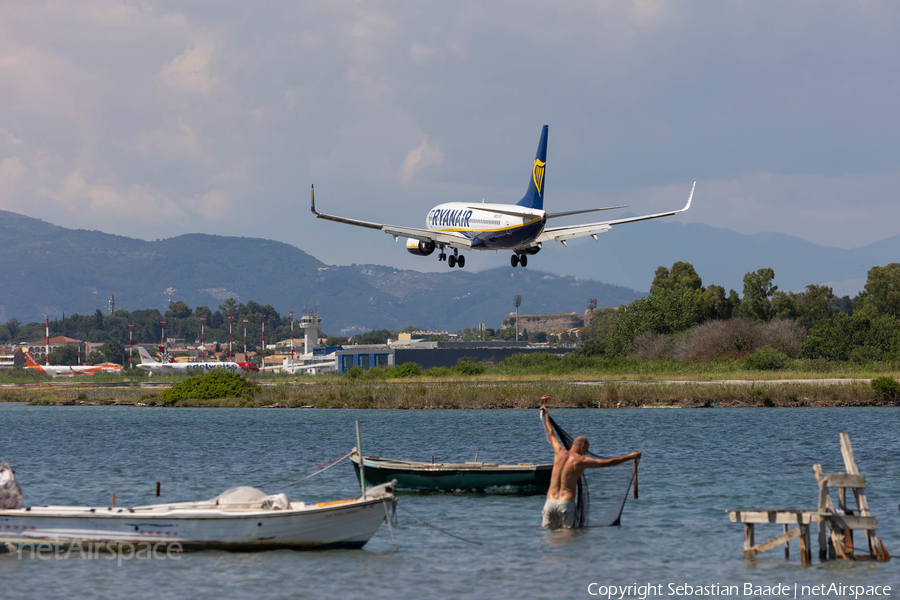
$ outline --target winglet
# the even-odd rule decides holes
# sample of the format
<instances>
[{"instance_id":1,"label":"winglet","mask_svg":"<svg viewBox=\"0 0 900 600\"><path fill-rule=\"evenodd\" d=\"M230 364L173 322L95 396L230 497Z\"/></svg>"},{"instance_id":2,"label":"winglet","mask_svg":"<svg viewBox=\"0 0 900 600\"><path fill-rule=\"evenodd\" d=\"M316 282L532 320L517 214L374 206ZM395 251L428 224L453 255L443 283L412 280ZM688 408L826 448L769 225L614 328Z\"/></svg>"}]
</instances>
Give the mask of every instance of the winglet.
<instances>
[{"instance_id":1,"label":"winglet","mask_svg":"<svg viewBox=\"0 0 900 600\"><path fill-rule=\"evenodd\" d=\"M694 181L692 187L687 203L684 208L680 211L678 212L684 212L688 210L690 208L692 200L696 185L696 181Z\"/></svg>"},{"instance_id":2,"label":"winglet","mask_svg":"<svg viewBox=\"0 0 900 600\"><path fill-rule=\"evenodd\" d=\"M318 215L318 213L315 208L314 187L314 185L311 185L311 212L314 214Z\"/></svg>"}]
</instances>

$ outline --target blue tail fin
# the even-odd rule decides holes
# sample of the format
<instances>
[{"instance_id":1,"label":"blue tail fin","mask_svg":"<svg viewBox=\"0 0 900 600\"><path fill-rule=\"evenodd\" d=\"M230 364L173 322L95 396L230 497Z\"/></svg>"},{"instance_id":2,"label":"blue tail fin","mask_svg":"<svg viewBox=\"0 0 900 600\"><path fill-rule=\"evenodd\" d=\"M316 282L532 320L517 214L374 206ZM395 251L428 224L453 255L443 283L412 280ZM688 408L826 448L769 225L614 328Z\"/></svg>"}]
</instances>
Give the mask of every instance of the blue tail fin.
<instances>
[{"instance_id":1,"label":"blue tail fin","mask_svg":"<svg viewBox=\"0 0 900 600\"><path fill-rule=\"evenodd\" d=\"M516 204L520 206L542 210L543 206L544 187L548 132L548 125L543 126L543 127L535 158L527 191L525 196Z\"/></svg>"}]
</instances>

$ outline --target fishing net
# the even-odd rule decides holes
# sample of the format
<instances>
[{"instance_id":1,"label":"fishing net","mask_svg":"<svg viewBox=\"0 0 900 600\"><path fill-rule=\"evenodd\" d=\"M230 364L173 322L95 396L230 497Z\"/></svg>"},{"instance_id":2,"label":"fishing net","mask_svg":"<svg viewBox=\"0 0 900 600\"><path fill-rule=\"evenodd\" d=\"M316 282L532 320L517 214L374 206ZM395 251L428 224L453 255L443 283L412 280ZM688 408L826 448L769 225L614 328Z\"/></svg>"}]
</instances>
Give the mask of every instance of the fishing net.
<instances>
[{"instance_id":1,"label":"fishing net","mask_svg":"<svg viewBox=\"0 0 900 600\"><path fill-rule=\"evenodd\" d=\"M0 509L20 509L23 505L23 497L19 483L16 480L15 475L5 460L0 465Z\"/></svg>"},{"instance_id":2,"label":"fishing net","mask_svg":"<svg viewBox=\"0 0 900 600\"><path fill-rule=\"evenodd\" d=\"M574 528L584 528L591 526L621 526L621 516L634 480L635 471L632 461L628 460L615 466L585 470L577 484L575 497L576 513ZM559 426L548 414L547 418L553 430L562 444L567 450L572 447L574 438ZM590 506L593 503L600 513L592 521L590 517ZM586 456L597 459L605 459L610 458L587 451ZM589 488L589 482L591 487L598 492L593 494Z\"/></svg>"}]
</instances>

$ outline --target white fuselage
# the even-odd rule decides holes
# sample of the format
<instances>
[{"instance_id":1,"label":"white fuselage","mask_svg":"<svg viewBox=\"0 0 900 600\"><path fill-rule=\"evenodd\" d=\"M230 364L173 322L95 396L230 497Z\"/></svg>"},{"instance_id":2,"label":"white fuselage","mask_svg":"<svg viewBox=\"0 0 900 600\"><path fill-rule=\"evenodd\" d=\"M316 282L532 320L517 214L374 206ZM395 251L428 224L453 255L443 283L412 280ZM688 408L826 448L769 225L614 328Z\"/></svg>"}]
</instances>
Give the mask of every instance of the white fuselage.
<instances>
[{"instance_id":1,"label":"white fuselage","mask_svg":"<svg viewBox=\"0 0 900 600\"><path fill-rule=\"evenodd\" d=\"M438 232L453 232L460 233L473 240L472 249L487 250L515 249L526 246L535 240L542 232L546 222L545 211L506 204L468 203L447 203L434 207L426 216L426 230Z\"/></svg>"},{"instance_id":2,"label":"white fuselage","mask_svg":"<svg viewBox=\"0 0 900 600\"><path fill-rule=\"evenodd\" d=\"M82 375L92 375L96 373L121 373L122 367L80 365L76 366L66 366L60 365L56 366L42 365L38 367L29 367L42 372L52 377Z\"/></svg>"},{"instance_id":3,"label":"white fuselage","mask_svg":"<svg viewBox=\"0 0 900 600\"><path fill-rule=\"evenodd\" d=\"M169 372L178 371L201 370L220 369L236 371L244 368L236 362L216 362L207 361L205 362L179 363L148 363L144 362L138 365L139 368L153 372Z\"/></svg>"}]
</instances>

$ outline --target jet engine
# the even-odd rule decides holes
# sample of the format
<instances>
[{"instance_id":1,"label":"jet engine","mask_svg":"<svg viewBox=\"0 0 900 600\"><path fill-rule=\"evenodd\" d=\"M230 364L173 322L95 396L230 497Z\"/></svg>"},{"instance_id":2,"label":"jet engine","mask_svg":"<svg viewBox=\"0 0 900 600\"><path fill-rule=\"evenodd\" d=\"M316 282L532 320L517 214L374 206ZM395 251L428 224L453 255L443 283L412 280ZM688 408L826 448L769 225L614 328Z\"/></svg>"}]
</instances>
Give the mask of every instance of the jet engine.
<instances>
[{"instance_id":1,"label":"jet engine","mask_svg":"<svg viewBox=\"0 0 900 600\"><path fill-rule=\"evenodd\" d=\"M430 241L427 242L418 240L413 238L408 238L406 244L407 251L412 254L420 256L427 256L433 253L435 249L435 244Z\"/></svg>"},{"instance_id":2,"label":"jet engine","mask_svg":"<svg viewBox=\"0 0 900 600\"><path fill-rule=\"evenodd\" d=\"M531 246L520 250L519 253L529 255L534 255L538 253L541 249L541 246Z\"/></svg>"}]
</instances>

